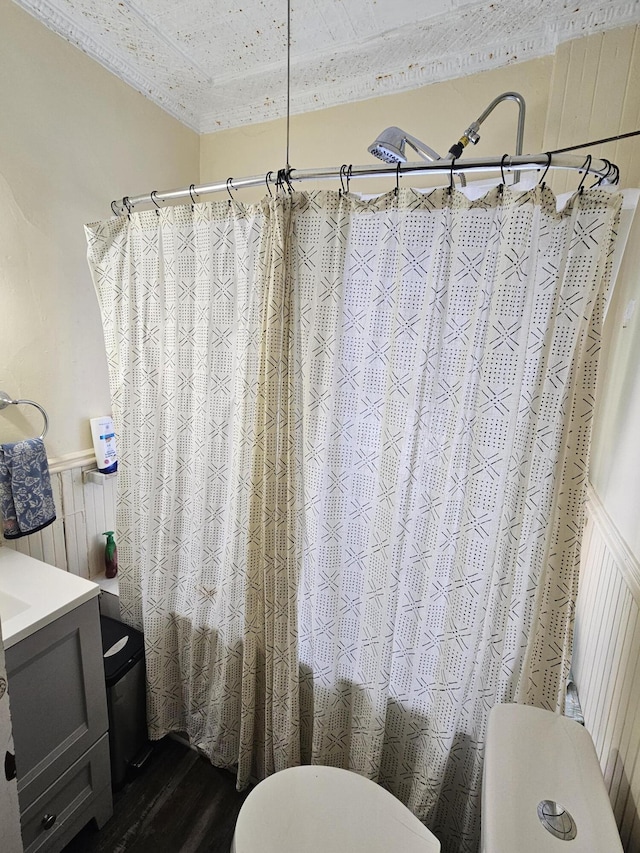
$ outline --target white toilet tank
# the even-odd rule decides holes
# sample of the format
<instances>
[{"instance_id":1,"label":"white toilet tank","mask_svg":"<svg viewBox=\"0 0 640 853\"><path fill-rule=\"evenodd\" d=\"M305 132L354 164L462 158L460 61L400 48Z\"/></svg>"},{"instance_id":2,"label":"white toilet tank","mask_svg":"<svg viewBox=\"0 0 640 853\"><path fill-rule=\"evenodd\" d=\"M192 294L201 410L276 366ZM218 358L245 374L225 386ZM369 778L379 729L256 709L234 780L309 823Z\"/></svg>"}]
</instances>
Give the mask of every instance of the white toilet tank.
<instances>
[{"instance_id":1,"label":"white toilet tank","mask_svg":"<svg viewBox=\"0 0 640 853\"><path fill-rule=\"evenodd\" d=\"M530 706L504 704L495 706L490 713L485 755L482 797L482 830L481 853L563 853L624 853L591 737L581 725L565 717Z\"/></svg>"}]
</instances>

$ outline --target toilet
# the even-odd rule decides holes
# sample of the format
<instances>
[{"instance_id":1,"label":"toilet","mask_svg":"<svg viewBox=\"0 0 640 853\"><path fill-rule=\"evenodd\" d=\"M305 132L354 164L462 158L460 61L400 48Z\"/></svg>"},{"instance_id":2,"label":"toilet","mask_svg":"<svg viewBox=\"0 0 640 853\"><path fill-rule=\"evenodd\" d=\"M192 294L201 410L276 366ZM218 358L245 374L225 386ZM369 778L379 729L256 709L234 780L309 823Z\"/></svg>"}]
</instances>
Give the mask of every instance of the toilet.
<instances>
[{"instance_id":1,"label":"toilet","mask_svg":"<svg viewBox=\"0 0 640 853\"><path fill-rule=\"evenodd\" d=\"M559 850L568 853L623 853L622 848L593 744L587 731L575 721L531 706L507 704L493 707L489 717L483 780L481 853L552 853ZM290 768L270 776L254 788L240 810L230 853L391 853L439 853L440 842L401 802L380 786L355 773L337 768L313 765Z\"/></svg>"},{"instance_id":2,"label":"toilet","mask_svg":"<svg viewBox=\"0 0 640 853\"><path fill-rule=\"evenodd\" d=\"M375 783L353 772L333 767L312 765L290 768L274 774L258 784L246 799L239 813L231 848L231 853L373 853L440 853L440 844L433 834L394 796Z\"/></svg>"},{"instance_id":3,"label":"toilet","mask_svg":"<svg viewBox=\"0 0 640 853\"><path fill-rule=\"evenodd\" d=\"M546 853L551 850L571 853L624 853L593 743L589 734L582 725L561 715L526 705L503 704L494 706L489 716L484 765L481 814L481 853Z\"/></svg>"}]
</instances>

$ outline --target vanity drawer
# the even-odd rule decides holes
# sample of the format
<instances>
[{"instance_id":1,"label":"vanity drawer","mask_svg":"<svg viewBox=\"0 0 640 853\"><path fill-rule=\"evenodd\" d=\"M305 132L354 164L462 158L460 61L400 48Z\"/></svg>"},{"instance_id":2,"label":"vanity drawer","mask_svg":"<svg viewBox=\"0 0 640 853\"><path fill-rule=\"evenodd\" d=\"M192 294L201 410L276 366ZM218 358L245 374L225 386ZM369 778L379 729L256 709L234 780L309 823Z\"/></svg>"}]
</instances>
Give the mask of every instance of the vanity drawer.
<instances>
[{"instance_id":1,"label":"vanity drawer","mask_svg":"<svg viewBox=\"0 0 640 853\"><path fill-rule=\"evenodd\" d=\"M98 822L103 823L111 814L111 797L108 734L104 736L92 747L22 813L21 819L24 853L35 853L39 851L59 851L91 817L98 817ZM99 798L100 804L95 803Z\"/></svg>"}]
</instances>

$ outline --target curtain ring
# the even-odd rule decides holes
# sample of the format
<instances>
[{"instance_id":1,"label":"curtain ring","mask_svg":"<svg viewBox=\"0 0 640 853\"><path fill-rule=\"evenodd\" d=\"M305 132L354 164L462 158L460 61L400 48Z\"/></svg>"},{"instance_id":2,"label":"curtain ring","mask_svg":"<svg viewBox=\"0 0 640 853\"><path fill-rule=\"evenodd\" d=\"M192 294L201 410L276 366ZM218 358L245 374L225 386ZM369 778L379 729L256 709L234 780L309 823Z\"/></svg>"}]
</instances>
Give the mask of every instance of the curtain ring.
<instances>
[{"instance_id":1,"label":"curtain ring","mask_svg":"<svg viewBox=\"0 0 640 853\"><path fill-rule=\"evenodd\" d=\"M291 169L286 167L283 171L286 185L288 193L291 195L295 192L291 181Z\"/></svg>"},{"instance_id":2,"label":"curtain ring","mask_svg":"<svg viewBox=\"0 0 640 853\"><path fill-rule=\"evenodd\" d=\"M550 167L552 159L552 156L550 152L546 152L547 158L547 163L538 185L543 189L545 185L544 180Z\"/></svg>"},{"instance_id":3,"label":"curtain ring","mask_svg":"<svg viewBox=\"0 0 640 853\"><path fill-rule=\"evenodd\" d=\"M454 188L454 178L453 174L454 166L456 159L454 156L451 161L450 174L450 179L448 189L447 191L449 196L451 196Z\"/></svg>"},{"instance_id":4,"label":"curtain ring","mask_svg":"<svg viewBox=\"0 0 640 853\"><path fill-rule=\"evenodd\" d=\"M124 196L122 200L123 207L127 210L127 215L130 221L131 216L130 216L133 209L133 205L130 202L129 197Z\"/></svg>"},{"instance_id":5,"label":"curtain ring","mask_svg":"<svg viewBox=\"0 0 640 853\"><path fill-rule=\"evenodd\" d=\"M613 165L614 173L614 179L613 183L616 187L619 184L620 180L620 170L618 166L614 164L611 165Z\"/></svg>"},{"instance_id":6,"label":"curtain ring","mask_svg":"<svg viewBox=\"0 0 640 853\"><path fill-rule=\"evenodd\" d=\"M111 207L112 211L115 216L119 216L119 210L115 209L113 205L117 205L117 201L115 200L114 199L111 203Z\"/></svg>"},{"instance_id":7,"label":"curtain ring","mask_svg":"<svg viewBox=\"0 0 640 853\"><path fill-rule=\"evenodd\" d=\"M192 204L193 206L196 202L193 196L194 192L197 196L198 195L195 191L195 185L192 183L189 188L189 193L191 198Z\"/></svg>"},{"instance_id":8,"label":"curtain ring","mask_svg":"<svg viewBox=\"0 0 640 853\"><path fill-rule=\"evenodd\" d=\"M592 155L588 154L586 158L582 168L584 171L584 173L578 187L578 193L583 194L583 186L591 166L592 159Z\"/></svg>"},{"instance_id":9,"label":"curtain ring","mask_svg":"<svg viewBox=\"0 0 640 853\"><path fill-rule=\"evenodd\" d=\"M606 164L607 168L606 172L598 177L594 184L592 184L591 188L597 187L601 185L603 180L608 177L611 171L611 163L605 158L601 158L602 162Z\"/></svg>"},{"instance_id":10,"label":"curtain ring","mask_svg":"<svg viewBox=\"0 0 640 853\"><path fill-rule=\"evenodd\" d=\"M619 168L605 158L601 158L606 165L607 169L590 188L592 188L600 186L604 180L608 179L613 174L615 177L611 183L615 185L619 182Z\"/></svg>"},{"instance_id":11,"label":"curtain ring","mask_svg":"<svg viewBox=\"0 0 640 853\"><path fill-rule=\"evenodd\" d=\"M157 202L155 198L156 194L157 196L157 191L153 190L150 194L151 201L152 201L156 208L156 215L159 216L159 212L160 206Z\"/></svg>"},{"instance_id":12,"label":"curtain ring","mask_svg":"<svg viewBox=\"0 0 640 853\"><path fill-rule=\"evenodd\" d=\"M501 178L502 182L500 186L500 192L502 192L506 183L506 179L504 171L504 163L505 159L510 155L507 154L503 154L501 160L500 164Z\"/></svg>"},{"instance_id":13,"label":"curtain ring","mask_svg":"<svg viewBox=\"0 0 640 853\"><path fill-rule=\"evenodd\" d=\"M341 188L340 187L339 195L341 196L345 193L344 178L347 166L344 164L340 166L339 172L339 176Z\"/></svg>"},{"instance_id":14,"label":"curtain ring","mask_svg":"<svg viewBox=\"0 0 640 853\"><path fill-rule=\"evenodd\" d=\"M394 191L396 198L399 194L399 187L400 169L401 165L400 161L398 161L396 167L396 185Z\"/></svg>"},{"instance_id":15,"label":"curtain ring","mask_svg":"<svg viewBox=\"0 0 640 853\"><path fill-rule=\"evenodd\" d=\"M273 174L273 171L268 171L265 177L265 181L266 187L271 198L273 198L273 195L269 185L270 178Z\"/></svg>"},{"instance_id":16,"label":"curtain ring","mask_svg":"<svg viewBox=\"0 0 640 853\"><path fill-rule=\"evenodd\" d=\"M233 178L229 177L226 182L226 187L229 197L229 203L233 202L233 197L231 191L233 188L232 182Z\"/></svg>"},{"instance_id":17,"label":"curtain ring","mask_svg":"<svg viewBox=\"0 0 640 853\"><path fill-rule=\"evenodd\" d=\"M350 183L352 172L352 164L350 164L347 169L346 171L346 175L347 193L351 192L350 191Z\"/></svg>"}]
</instances>

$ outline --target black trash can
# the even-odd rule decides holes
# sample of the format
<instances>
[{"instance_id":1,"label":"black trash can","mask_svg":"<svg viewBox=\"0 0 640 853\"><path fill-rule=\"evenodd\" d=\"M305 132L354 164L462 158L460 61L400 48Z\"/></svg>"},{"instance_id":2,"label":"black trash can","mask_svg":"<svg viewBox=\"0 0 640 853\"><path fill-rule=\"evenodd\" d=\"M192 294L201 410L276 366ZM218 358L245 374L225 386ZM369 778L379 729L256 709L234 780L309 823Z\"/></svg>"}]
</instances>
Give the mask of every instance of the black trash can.
<instances>
[{"instance_id":1,"label":"black trash can","mask_svg":"<svg viewBox=\"0 0 640 853\"><path fill-rule=\"evenodd\" d=\"M112 785L116 790L124 783L128 767L132 760L148 743L146 716L145 676L144 659L144 639L142 633L119 621L105 616L101 616L102 641L109 723L109 738L111 762Z\"/></svg>"}]
</instances>

